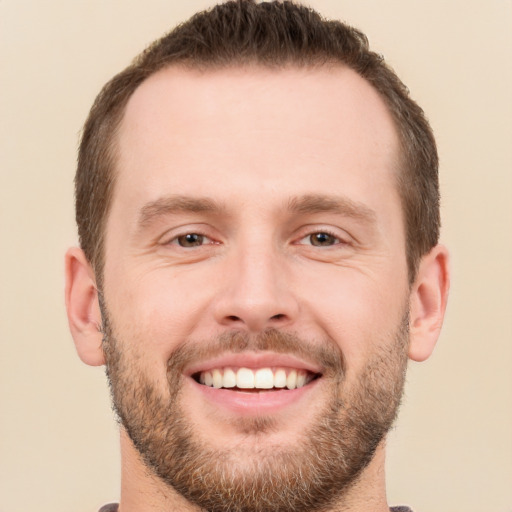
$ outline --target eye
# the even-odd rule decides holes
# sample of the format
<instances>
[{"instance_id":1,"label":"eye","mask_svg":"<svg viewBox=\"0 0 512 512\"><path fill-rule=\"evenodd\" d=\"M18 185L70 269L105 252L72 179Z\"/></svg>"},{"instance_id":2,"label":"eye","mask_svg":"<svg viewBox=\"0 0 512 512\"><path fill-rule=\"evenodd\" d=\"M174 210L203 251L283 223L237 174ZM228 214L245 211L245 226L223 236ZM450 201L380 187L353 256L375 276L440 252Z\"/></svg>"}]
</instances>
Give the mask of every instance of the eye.
<instances>
[{"instance_id":1,"label":"eye","mask_svg":"<svg viewBox=\"0 0 512 512\"><path fill-rule=\"evenodd\" d=\"M337 237L327 232L316 232L308 235L300 240L299 243L320 247L326 247L336 245L343 242Z\"/></svg>"},{"instance_id":2,"label":"eye","mask_svg":"<svg viewBox=\"0 0 512 512\"><path fill-rule=\"evenodd\" d=\"M199 247L203 245L213 243L211 239L204 235L197 233L186 233L188 234L181 235L173 239L170 243L174 245L178 245L181 247L188 248Z\"/></svg>"}]
</instances>

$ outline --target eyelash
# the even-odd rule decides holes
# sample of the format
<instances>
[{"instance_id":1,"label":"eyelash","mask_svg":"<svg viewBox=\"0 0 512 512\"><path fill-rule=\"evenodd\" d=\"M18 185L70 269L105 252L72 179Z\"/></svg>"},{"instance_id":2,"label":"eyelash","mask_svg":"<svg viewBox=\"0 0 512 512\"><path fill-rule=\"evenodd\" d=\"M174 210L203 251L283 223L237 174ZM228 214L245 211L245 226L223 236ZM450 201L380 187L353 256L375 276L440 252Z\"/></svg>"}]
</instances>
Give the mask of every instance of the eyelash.
<instances>
[{"instance_id":1,"label":"eyelash","mask_svg":"<svg viewBox=\"0 0 512 512\"><path fill-rule=\"evenodd\" d=\"M303 237L298 240L298 244L299 243L309 238L309 242L302 245L309 245L313 247L331 247L339 245L345 245L348 243L339 236L331 231L327 229L321 229L310 232ZM315 245L312 241L312 237L316 235L326 235L333 239L333 243L325 245Z\"/></svg>"},{"instance_id":2,"label":"eyelash","mask_svg":"<svg viewBox=\"0 0 512 512\"><path fill-rule=\"evenodd\" d=\"M176 245L182 248L186 249L190 248L201 247L207 245L215 244L216 242L206 235L199 232L189 232L182 234L178 235L171 239L166 245ZM180 243L180 239L184 239L191 236L195 236L201 239L201 243L198 245L183 245ZM205 239L209 241L209 243L203 243Z\"/></svg>"},{"instance_id":3,"label":"eyelash","mask_svg":"<svg viewBox=\"0 0 512 512\"><path fill-rule=\"evenodd\" d=\"M332 247L338 245L345 245L349 242L347 242L329 230L322 229L310 232L295 242L298 245L309 245L312 247ZM167 245L173 245L178 246L184 249L190 249L200 247L207 245L219 244L216 242L206 235L205 235L200 232L191 231L183 234L177 235L168 242ZM316 245L313 242L312 237L316 235L326 235L331 238L333 243L329 243L325 245L320 244ZM189 241L190 245L183 245L180 240L183 242L186 237L196 237L197 245L194 245L194 240ZM309 243L300 243L309 238Z\"/></svg>"}]
</instances>

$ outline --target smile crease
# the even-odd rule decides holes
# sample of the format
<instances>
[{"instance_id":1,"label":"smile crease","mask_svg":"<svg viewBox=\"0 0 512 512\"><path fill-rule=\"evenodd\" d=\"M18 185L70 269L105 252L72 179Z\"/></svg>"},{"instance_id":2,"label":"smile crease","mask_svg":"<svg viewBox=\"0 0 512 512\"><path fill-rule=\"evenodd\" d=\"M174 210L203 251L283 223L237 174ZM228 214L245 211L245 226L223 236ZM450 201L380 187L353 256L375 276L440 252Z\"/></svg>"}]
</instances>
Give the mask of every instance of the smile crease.
<instances>
[{"instance_id":1,"label":"smile crease","mask_svg":"<svg viewBox=\"0 0 512 512\"><path fill-rule=\"evenodd\" d=\"M318 375L302 369L276 368L265 367L267 368L252 369L243 367L237 368L225 367L199 372L192 377L201 384L218 389L224 388L250 389L258 389L265 390L285 388L289 390L296 389L303 387L319 376Z\"/></svg>"}]
</instances>

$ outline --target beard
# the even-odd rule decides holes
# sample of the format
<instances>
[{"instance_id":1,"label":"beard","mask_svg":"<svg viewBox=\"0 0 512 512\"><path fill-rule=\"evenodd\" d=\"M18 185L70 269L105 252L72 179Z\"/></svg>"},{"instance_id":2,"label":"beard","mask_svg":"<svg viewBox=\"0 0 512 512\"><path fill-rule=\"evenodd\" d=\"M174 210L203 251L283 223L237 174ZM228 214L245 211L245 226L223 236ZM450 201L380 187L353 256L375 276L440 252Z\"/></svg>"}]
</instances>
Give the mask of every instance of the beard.
<instances>
[{"instance_id":1,"label":"beard","mask_svg":"<svg viewBox=\"0 0 512 512\"><path fill-rule=\"evenodd\" d=\"M213 512L301 512L324 511L339 503L372 459L378 446L394 422L403 392L407 359L409 321L406 313L395 332L376 343L377 350L367 361L363 369L347 384L345 362L335 342L327 339L320 343L312 343L297 336L271 329L254 336L241 332L234 332L200 343L185 342L174 351L167 364L167 389L164 393L156 387L149 374L142 370L137 357L121 346L104 304L102 306L105 360L114 410L147 468L165 484L202 510ZM320 363L325 370L320 377L329 383L326 401L292 447L267 446L266 434L278 428L272 416L241 418L234 426L243 434L261 442L224 449L213 448L199 436L186 413L183 394L184 369L190 364L226 352L248 352L270 350L279 353L292 353Z\"/></svg>"}]
</instances>

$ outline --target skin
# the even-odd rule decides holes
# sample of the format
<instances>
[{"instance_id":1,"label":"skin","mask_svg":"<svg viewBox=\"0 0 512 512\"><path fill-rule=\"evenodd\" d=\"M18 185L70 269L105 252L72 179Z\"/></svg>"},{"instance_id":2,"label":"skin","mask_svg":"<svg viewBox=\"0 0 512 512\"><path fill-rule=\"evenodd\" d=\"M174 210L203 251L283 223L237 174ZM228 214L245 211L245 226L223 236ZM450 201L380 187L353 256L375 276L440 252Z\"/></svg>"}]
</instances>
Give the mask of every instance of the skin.
<instances>
[{"instance_id":1,"label":"skin","mask_svg":"<svg viewBox=\"0 0 512 512\"><path fill-rule=\"evenodd\" d=\"M410 358L425 360L433 350L443 320L448 290L447 251L439 245L423 258L414 284L408 285L403 212L395 183L398 166L398 138L390 114L374 89L354 72L343 67L271 70L250 67L204 72L171 67L157 73L140 86L129 101L118 137L117 181L106 230L104 298L115 324L117 337L162 394L166 393L166 365L175 350L187 341L196 344L234 330L257 334L271 327L319 343L327 339L340 351L346 366L346 387L355 386L365 364L383 343L390 343L406 309L410 311ZM243 443L249 453L259 447L294 446L328 400L328 387L321 379L293 402L277 406L269 412L274 428L264 436L246 435L237 419L255 417L262 412L251 403L242 412L209 399L188 380L183 389L185 412L198 437L211 448L234 448ZM101 324L95 275L82 252L74 247L66 255L66 299L70 324L80 358L89 365L103 364ZM122 431L122 512L158 510L196 510L147 471L126 434ZM384 481L384 444L344 500L343 511L387 510ZM182 247L179 243L188 232L204 236L202 246ZM314 246L314 233L329 233L329 246ZM215 208L197 210L206 198Z\"/></svg>"}]
</instances>

